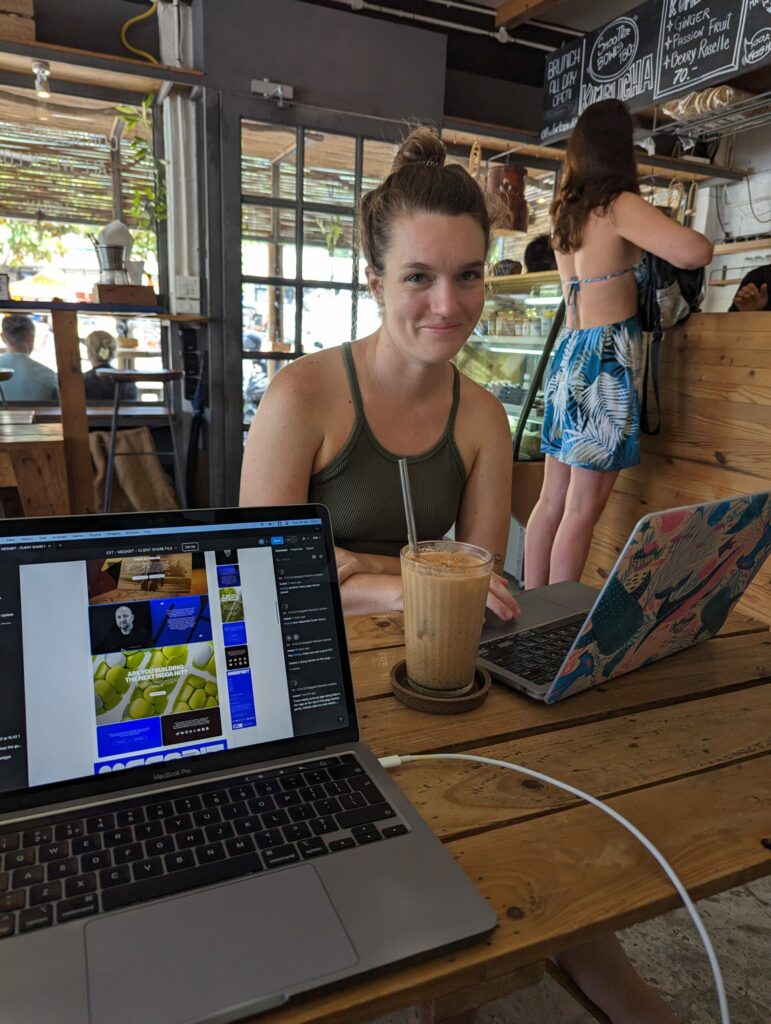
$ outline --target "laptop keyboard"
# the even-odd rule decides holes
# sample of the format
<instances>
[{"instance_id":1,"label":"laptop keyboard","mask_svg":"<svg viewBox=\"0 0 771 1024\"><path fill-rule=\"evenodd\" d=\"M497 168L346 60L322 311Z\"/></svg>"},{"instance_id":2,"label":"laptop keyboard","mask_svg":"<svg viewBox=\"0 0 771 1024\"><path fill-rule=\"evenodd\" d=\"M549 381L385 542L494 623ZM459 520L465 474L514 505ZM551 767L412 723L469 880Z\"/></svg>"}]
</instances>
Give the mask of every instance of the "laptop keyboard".
<instances>
[{"instance_id":1,"label":"laptop keyboard","mask_svg":"<svg viewBox=\"0 0 771 1024\"><path fill-rule=\"evenodd\" d=\"M408 831L352 753L261 772L251 772L219 784L173 791L158 799L158 794L135 803L117 803L80 817L59 815L22 830L0 832L0 939L256 872L285 866L400 835Z\"/></svg>"},{"instance_id":2,"label":"laptop keyboard","mask_svg":"<svg viewBox=\"0 0 771 1024\"><path fill-rule=\"evenodd\" d=\"M585 620L584 614L571 621L549 627L541 627L537 630L527 630L511 636L504 637L482 644L480 648L480 657L493 664L536 684L549 684L553 681Z\"/></svg>"}]
</instances>

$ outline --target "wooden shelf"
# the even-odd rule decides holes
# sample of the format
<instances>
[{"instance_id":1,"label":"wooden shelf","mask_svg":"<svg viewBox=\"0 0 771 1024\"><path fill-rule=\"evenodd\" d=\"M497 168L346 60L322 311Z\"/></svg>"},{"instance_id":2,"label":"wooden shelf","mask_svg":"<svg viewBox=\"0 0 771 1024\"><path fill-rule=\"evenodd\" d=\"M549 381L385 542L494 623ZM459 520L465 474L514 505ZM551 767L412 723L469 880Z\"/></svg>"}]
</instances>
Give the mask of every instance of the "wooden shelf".
<instances>
[{"instance_id":1,"label":"wooden shelf","mask_svg":"<svg viewBox=\"0 0 771 1024\"><path fill-rule=\"evenodd\" d=\"M741 241L719 243L714 246L714 255L728 255L740 252L769 250L771 247L771 237L763 239L753 239Z\"/></svg>"},{"instance_id":2,"label":"wooden shelf","mask_svg":"<svg viewBox=\"0 0 771 1024\"><path fill-rule=\"evenodd\" d=\"M165 81L193 86L202 84L204 73L196 69L155 65L146 61L39 42L26 42L0 38L0 71L30 74L30 87L32 83L31 61L41 59L50 63L52 84L55 91L58 84L68 82L91 85L142 94L156 93Z\"/></svg>"},{"instance_id":3,"label":"wooden shelf","mask_svg":"<svg viewBox=\"0 0 771 1024\"><path fill-rule=\"evenodd\" d=\"M548 335L484 335L472 334L466 344L478 344L484 349L488 349L494 346L499 349L505 348L513 354L533 354L536 347L540 345L539 354L544 347L548 339Z\"/></svg>"},{"instance_id":4,"label":"wooden shelf","mask_svg":"<svg viewBox=\"0 0 771 1024\"><path fill-rule=\"evenodd\" d=\"M527 274L511 275L505 275L485 278L485 289L487 294L497 294L501 293L520 294L531 291L533 287L544 285L560 284L559 272L555 270ZM557 304L562 300L562 295L555 295L554 299Z\"/></svg>"},{"instance_id":5,"label":"wooden shelf","mask_svg":"<svg viewBox=\"0 0 771 1024\"><path fill-rule=\"evenodd\" d=\"M42 311L59 312L72 312L90 315L108 315L126 317L140 317L153 318L167 322L186 323L208 323L210 318L197 314L173 314L166 311L161 307L124 305L118 304L113 305L94 303L41 302L29 302L9 300L0 300L0 311L11 312L38 312Z\"/></svg>"},{"instance_id":6,"label":"wooden shelf","mask_svg":"<svg viewBox=\"0 0 771 1024\"><path fill-rule=\"evenodd\" d=\"M566 151L562 147L541 145L533 135L534 141L514 141L504 128L500 129L500 137L494 136L495 126L487 125L476 125L471 121L461 129L461 123L453 119L451 128L444 127L442 137L445 142L456 145L470 146L475 139L484 140L484 149L493 150L500 154L508 153L526 163L528 158L549 162L556 168L561 166ZM740 181L746 177L746 169L728 168L681 159L659 156L650 157L642 153L635 153L639 174L665 179L676 177L682 180L703 183L713 180Z\"/></svg>"}]
</instances>

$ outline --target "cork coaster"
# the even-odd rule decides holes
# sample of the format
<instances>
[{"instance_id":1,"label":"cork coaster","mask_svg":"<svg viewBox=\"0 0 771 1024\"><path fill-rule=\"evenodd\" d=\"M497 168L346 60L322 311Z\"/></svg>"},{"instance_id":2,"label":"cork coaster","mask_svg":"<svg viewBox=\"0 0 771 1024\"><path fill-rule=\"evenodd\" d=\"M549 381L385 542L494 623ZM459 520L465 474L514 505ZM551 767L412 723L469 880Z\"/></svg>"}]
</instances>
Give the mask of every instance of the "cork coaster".
<instances>
[{"instance_id":1,"label":"cork coaster","mask_svg":"<svg viewBox=\"0 0 771 1024\"><path fill-rule=\"evenodd\" d=\"M489 693L491 686L491 679L487 670L478 665L470 692L459 697L429 696L417 692L411 688L406 676L406 662L402 660L393 666L390 676L391 689L395 697L408 707L420 711L435 714L451 714L467 712L481 705Z\"/></svg>"}]
</instances>

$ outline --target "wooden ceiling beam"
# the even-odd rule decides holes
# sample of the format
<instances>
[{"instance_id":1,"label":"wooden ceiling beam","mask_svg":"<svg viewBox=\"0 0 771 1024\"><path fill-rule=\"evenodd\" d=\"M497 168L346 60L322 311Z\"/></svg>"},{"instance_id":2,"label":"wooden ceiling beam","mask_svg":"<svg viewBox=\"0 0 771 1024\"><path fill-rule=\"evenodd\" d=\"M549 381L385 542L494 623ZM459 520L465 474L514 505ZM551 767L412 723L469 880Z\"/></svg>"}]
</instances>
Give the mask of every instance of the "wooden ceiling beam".
<instances>
[{"instance_id":1,"label":"wooden ceiling beam","mask_svg":"<svg viewBox=\"0 0 771 1024\"><path fill-rule=\"evenodd\" d=\"M532 19L542 17L545 13L562 1L560 0L506 0L496 9L496 28L504 27L512 28Z\"/></svg>"}]
</instances>

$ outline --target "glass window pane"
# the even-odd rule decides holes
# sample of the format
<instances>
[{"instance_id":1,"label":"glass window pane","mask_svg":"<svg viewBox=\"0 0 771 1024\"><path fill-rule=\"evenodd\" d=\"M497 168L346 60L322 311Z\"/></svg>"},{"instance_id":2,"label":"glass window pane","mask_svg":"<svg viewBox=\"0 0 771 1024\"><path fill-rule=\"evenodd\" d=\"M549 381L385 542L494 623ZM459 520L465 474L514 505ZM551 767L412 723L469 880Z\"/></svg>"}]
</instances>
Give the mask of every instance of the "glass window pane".
<instances>
[{"instance_id":1,"label":"glass window pane","mask_svg":"<svg viewBox=\"0 0 771 1024\"><path fill-rule=\"evenodd\" d=\"M303 182L303 193L306 201L327 203L353 206L355 194L355 141L353 137L336 135L314 131L305 131L305 142Z\"/></svg>"},{"instance_id":2,"label":"glass window pane","mask_svg":"<svg viewBox=\"0 0 771 1024\"><path fill-rule=\"evenodd\" d=\"M362 194L375 188L387 177L391 170L391 165L398 148L396 144L365 140L363 146L362 177Z\"/></svg>"},{"instance_id":3,"label":"glass window pane","mask_svg":"<svg viewBox=\"0 0 771 1024\"><path fill-rule=\"evenodd\" d=\"M296 274L295 211L273 207L266 207L243 204L242 209L242 272L243 276L278 277L294 278Z\"/></svg>"},{"instance_id":4,"label":"glass window pane","mask_svg":"<svg viewBox=\"0 0 771 1024\"><path fill-rule=\"evenodd\" d=\"M356 331L356 337L360 338L368 336L378 330L382 323L382 315L380 307L367 289L359 289Z\"/></svg>"},{"instance_id":5,"label":"glass window pane","mask_svg":"<svg viewBox=\"0 0 771 1024\"><path fill-rule=\"evenodd\" d=\"M295 288L260 284L244 283L242 287L242 346L245 351L293 352L295 341Z\"/></svg>"},{"instance_id":6,"label":"glass window pane","mask_svg":"<svg viewBox=\"0 0 771 1024\"><path fill-rule=\"evenodd\" d=\"M302 338L302 351L306 353L339 345L341 342L352 339L352 291L347 289L318 288L314 289L305 288L303 293Z\"/></svg>"},{"instance_id":7,"label":"glass window pane","mask_svg":"<svg viewBox=\"0 0 771 1024\"><path fill-rule=\"evenodd\" d=\"M242 121L241 136L241 152L242 156L241 187L243 195L255 195L294 200L296 196L296 132L292 129L286 129L256 122Z\"/></svg>"},{"instance_id":8,"label":"glass window pane","mask_svg":"<svg viewBox=\"0 0 771 1024\"><path fill-rule=\"evenodd\" d=\"M263 359L244 359L242 363L242 381L243 423L246 425L250 424L270 383L280 368L286 365L289 360Z\"/></svg>"},{"instance_id":9,"label":"glass window pane","mask_svg":"<svg viewBox=\"0 0 771 1024\"><path fill-rule=\"evenodd\" d=\"M353 271L353 217L331 214L304 212L303 217L303 240L302 277L307 280L331 281L351 283Z\"/></svg>"}]
</instances>

